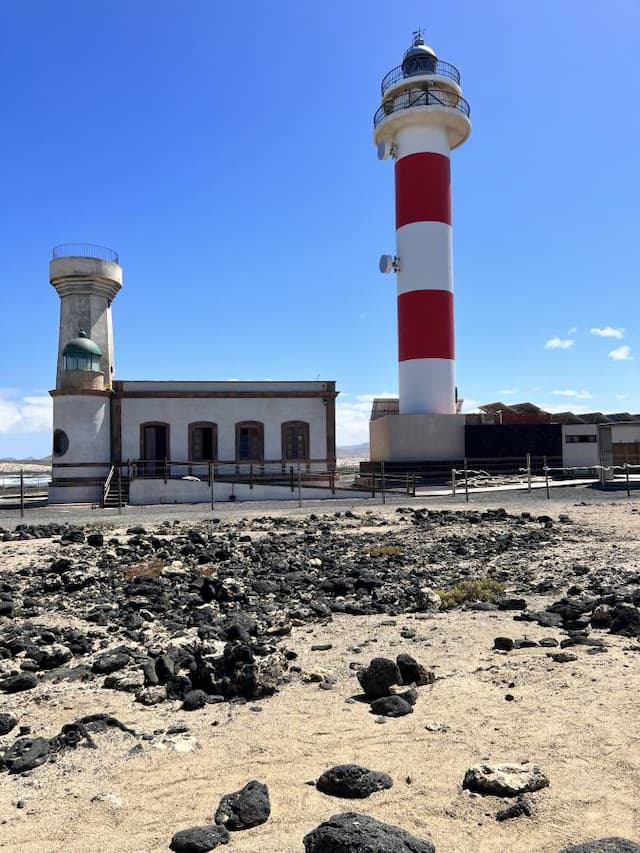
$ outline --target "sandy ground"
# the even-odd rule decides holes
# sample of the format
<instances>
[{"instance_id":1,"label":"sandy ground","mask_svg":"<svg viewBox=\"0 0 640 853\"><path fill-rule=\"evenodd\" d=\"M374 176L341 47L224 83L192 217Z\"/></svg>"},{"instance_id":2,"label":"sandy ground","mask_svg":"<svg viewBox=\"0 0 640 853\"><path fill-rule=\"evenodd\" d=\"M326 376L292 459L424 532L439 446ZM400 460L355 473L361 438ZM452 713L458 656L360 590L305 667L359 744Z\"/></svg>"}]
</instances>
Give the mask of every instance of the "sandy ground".
<instances>
[{"instance_id":1,"label":"sandy ground","mask_svg":"<svg viewBox=\"0 0 640 853\"><path fill-rule=\"evenodd\" d=\"M297 651L302 672L322 671L336 675L335 689L325 690L298 677L271 699L242 706L218 705L190 714L178 711L179 703L143 708L128 695L79 684L40 684L33 692L0 698L1 710L15 711L34 733L50 736L81 714L108 711L140 732L154 733L184 721L190 733L139 741L117 730L94 736L99 749L78 748L24 777L0 776L0 850L30 853L148 853L165 850L174 831L210 821L221 795L255 778L269 785L272 815L266 825L233 835L228 849L250 853L301 853L303 835L332 814L357 809L433 840L439 853L555 853L568 843L616 834L640 841L640 801L636 792L640 773L640 643L596 631L607 642L608 653L589 655L585 647L572 648L579 660L564 664L552 663L543 647L502 653L491 650L495 635L563 638L563 632L513 620L511 613L452 612L429 615L338 617L328 624L296 629L285 645ZM587 496L567 490L562 497L541 504L526 496L511 499L508 508L569 513L574 521L560 555L544 551L543 564L552 573L555 558L597 565L615 564L636 572L640 567L640 502L636 499ZM437 672L436 684L422 689L413 715L379 724L364 703L350 700L360 692L351 662L366 664L373 655L395 656L404 650ZM460 789L466 768L481 761L532 761L543 768L551 780L550 787L532 795L535 816L497 824L494 815L504 800L470 797ZM308 784L330 765L352 761L393 775L394 787L360 802L326 797ZM35 558L47 549L46 542L0 543L4 566ZM411 641L399 636L403 626L418 631ZM313 643L332 643L330 651L310 651ZM246 505L232 510L248 518Z\"/></svg>"}]
</instances>

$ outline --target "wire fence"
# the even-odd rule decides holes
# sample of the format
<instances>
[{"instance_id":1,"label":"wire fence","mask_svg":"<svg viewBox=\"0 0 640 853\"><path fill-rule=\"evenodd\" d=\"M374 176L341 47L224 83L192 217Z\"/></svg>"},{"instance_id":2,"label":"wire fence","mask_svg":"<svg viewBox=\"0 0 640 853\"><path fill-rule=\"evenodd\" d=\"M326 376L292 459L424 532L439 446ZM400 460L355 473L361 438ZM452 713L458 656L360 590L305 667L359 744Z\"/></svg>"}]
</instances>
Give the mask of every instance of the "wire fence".
<instances>
[{"instance_id":1,"label":"wire fence","mask_svg":"<svg viewBox=\"0 0 640 853\"><path fill-rule=\"evenodd\" d=\"M186 481L205 484L204 502L208 491L213 506L218 485L217 500L236 500L235 487L243 486L242 495L246 496L259 487L273 486L286 491L301 504L305 500L329 496L379 498L383 503L394 497L454 497L464 495L467 502L474 493L498 490L545 490L547 499L551 497L551 488L563 485L591 485L603 490L626 491L627 496L640 487L640 464L632 463L565 466L560 457L527 455L516 457L472 458L418 464L362 461L337 462L321 460L262 462L135 461L112 466L106 480L95 481L103 494L97 506L122 508L128 501L128 487L135 479L164 481L170 491L171 482ZM23 471L0 475L0 507L19 508L22 517L29 506L41 506L46 503L48 488L52 481L49 473ZM86 480L66 480L67 485L83 485ZM59 485L65 481L54 480L53 485ZM107 500L112 489L111 501Z\"/></svg>"}]
</instances>

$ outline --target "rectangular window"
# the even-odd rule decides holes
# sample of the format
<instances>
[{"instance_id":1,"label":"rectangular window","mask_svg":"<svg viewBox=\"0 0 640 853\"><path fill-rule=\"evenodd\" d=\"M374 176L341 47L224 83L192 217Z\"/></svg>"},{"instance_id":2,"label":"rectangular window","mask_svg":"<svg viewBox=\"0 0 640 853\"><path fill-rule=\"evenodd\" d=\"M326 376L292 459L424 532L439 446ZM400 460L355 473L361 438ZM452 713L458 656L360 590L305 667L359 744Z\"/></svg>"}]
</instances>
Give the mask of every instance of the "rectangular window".
<instances>
[{"instance_id":1,"label":"rectangular window","mask_svg":"<svg viewBox=\"0 0 640 853\"><path fill-rule=\"evenodd\" d=\"M565 443L597 443L597 436L594 434L588 434L584 435L580 434L576 434L572 435L565 435Z\"/></svg>"}]
</instances>

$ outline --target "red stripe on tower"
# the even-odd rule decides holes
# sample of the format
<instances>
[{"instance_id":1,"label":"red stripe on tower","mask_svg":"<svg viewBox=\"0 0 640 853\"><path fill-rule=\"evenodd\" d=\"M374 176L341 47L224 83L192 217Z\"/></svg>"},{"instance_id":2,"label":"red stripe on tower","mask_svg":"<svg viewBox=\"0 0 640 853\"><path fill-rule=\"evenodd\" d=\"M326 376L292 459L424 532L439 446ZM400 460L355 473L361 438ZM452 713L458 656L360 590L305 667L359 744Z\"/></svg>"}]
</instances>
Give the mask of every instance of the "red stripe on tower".
<instances>
[{"instance_id":1,"label":"red stripe on tower","mask_svg":"<svg viewBox=\"0 0 640 853\"><path fill-rule=\"evenodd\" d=\"M450 161L446 155L430 152L422 152L408 155L397 160L395 166L396 208L396 229L410 223L424 221L439 221L451 225Z\"/></svg>"},{"instance_id":2,"label":"red stripe on tower","mask_svg":"<svg viewBox=\"0 0 640 853\"><path fill-rule=\"evenodd\" d=\"M450 291L440 290L417 290L398 295L399 360L404 361L412 359L434 358L441 359L454 359L454 320L453 295Z\"/></svg>"}]
</instances>

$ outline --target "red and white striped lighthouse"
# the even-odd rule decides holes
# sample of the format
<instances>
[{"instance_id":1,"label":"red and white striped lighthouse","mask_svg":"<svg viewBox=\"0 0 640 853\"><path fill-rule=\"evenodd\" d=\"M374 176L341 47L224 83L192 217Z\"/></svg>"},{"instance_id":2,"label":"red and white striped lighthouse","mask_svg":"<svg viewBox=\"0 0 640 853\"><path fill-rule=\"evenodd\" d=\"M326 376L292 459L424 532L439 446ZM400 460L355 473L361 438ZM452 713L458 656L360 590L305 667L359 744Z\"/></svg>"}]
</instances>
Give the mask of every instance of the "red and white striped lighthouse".
<instances>
[{"instance_id":1,"label":"red and white striped lighthouse","mask_svg":"<svg viewBox=\"0 0 640 853\"><path fill-rule=\"evenodd\" d=\"M382 102L374 118L374 137L380 159L395 157L396 234L396 256L383 255L380 261L381 272L396 272L399 364L399 414L456 414L456 408L450 169L450 151L463 143L470 135L469 105L462 97L459 72L453 65L439 60L433 50L425 44L421 32L416 32L400 66L389 72L382 80Z\"/></svg>"}]
</instances>

